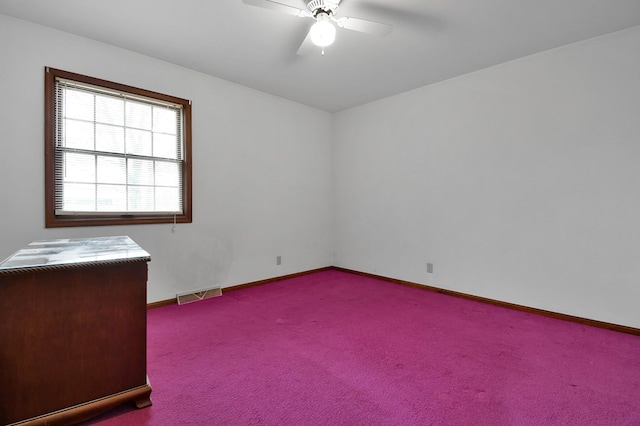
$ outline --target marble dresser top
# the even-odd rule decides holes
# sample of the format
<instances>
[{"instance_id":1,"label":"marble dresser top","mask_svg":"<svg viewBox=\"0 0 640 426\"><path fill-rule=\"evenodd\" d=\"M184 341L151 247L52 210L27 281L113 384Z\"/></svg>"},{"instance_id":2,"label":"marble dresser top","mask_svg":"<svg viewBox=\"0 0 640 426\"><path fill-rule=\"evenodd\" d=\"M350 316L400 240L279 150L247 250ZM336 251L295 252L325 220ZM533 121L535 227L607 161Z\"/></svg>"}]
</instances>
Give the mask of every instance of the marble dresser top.
<instances>
[{"instance_id":1,"label":"marble dresser top","mask_svg":"<svg viewBox=\"0 0 640 426\"><path fill-rule=\"evenodd\" d=\"M118 236L114 237L83 238L71 239L58 239L32 242L28 246L18 251L0 263L0 272L7 272L12 270L51 267L57 267L91 263L105 263L150 260L150 255L127 236Z\"/></svg>"}]
</instances>

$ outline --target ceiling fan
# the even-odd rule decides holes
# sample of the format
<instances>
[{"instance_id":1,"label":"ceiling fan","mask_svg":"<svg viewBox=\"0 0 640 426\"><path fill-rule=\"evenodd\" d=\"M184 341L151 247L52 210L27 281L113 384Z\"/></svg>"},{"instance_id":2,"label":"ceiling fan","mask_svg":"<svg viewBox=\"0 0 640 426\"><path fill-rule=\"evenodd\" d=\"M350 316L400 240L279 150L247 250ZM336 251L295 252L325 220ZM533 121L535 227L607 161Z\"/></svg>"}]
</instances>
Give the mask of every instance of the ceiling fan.
<instances>
[{"instance_id":1,"label":"ceiling fan","mask_svg":"<svg viewBox=\"0 0 640 426\"><path fill-rule=\"evenodd\" d=\"M321 47L324 56L324 47L331 45L335 41L336 30L334 23L341 28L381 36L387 36L392 30L392 26L388 24L356 18L335 16L342 0L306 0L306 10L291 6L271 0L242 0L245 4L264 8L304 18L312 18L316 21L311 27L307 35L297 51L298 56L306 54L315 46Z\"/></svg>"}]
</instances>

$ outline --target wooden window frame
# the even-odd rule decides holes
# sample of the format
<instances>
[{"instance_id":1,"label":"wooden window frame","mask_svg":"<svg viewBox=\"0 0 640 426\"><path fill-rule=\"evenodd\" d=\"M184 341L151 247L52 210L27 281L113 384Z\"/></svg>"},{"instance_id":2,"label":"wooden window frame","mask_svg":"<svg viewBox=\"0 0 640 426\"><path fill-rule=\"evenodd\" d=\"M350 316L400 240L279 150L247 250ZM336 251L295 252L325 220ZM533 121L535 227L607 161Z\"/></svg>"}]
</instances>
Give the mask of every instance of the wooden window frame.
<instances>
[{"instance_id":1,"label":"wooden window frame","mask_svg":"<svg viewBox=\"0 0 640 426\"><path fill-rule=\"evenodd\" d=\"M48 67L45 70L45 209L45 228L84 226L147 224L180 223L192 223L192 196L191 109L191 101L122 84ZM184 155L182 173L182 213L174 215L140 214L133 212L125 214L90 214L56 215L55 187L56 169L55 161L56 125L55 107L56 83L56 78L61 78L134 95L182 105L183 111L183 145Z\"/></svg>"}]
</instances>

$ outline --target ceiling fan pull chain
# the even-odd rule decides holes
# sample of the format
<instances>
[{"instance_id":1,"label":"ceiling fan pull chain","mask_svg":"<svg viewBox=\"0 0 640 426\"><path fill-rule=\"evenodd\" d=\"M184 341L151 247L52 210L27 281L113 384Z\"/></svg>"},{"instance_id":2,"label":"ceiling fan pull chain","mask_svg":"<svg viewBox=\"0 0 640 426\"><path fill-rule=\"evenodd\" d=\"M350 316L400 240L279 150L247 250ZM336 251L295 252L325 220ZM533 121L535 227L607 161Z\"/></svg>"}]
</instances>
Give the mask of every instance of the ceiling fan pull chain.
<instances>
[{"instance_id":1,"label":"ceiling fan pull chain","mask_svg":"<svg viewBox=\"0 0 640 426\"><path fill-rule=\"evenodd\" d=\"M322 48L321 55L324 56L325 55L325 51L323 46Z\"/></svg>"}]
</instances>

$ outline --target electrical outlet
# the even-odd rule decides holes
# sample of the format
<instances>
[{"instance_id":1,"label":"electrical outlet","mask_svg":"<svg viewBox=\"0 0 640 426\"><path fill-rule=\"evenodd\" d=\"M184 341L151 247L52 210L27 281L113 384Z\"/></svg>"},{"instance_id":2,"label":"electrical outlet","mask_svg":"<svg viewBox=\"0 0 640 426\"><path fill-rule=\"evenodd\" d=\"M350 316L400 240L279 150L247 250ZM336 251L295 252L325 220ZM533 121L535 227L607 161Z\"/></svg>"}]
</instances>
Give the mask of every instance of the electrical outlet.
<instances>
[{"instance_id":1,"label":"electrical outlet","mask_svg":"<svg viewBox=\"0 0 640 426\"><path fill-rule=\"evenodd\" d=\"M427 263L427 273L433 273L433 263Z\"/></svg>"},{"instance_id":2,"label":"electrical outlet","mask_svg":"<svg viewBox=\"0 0 640 426\"><path fill-rule=\"evenodd\" d=\"M282 263L282 258L281 256L277 256L276 261L276 265L281 265Z\"/></svg>"}]
</instances>

